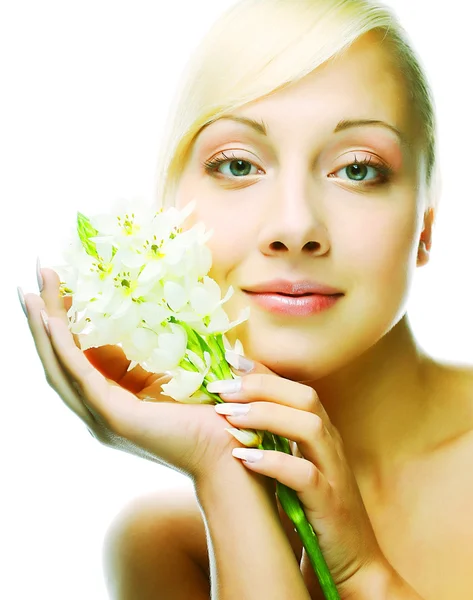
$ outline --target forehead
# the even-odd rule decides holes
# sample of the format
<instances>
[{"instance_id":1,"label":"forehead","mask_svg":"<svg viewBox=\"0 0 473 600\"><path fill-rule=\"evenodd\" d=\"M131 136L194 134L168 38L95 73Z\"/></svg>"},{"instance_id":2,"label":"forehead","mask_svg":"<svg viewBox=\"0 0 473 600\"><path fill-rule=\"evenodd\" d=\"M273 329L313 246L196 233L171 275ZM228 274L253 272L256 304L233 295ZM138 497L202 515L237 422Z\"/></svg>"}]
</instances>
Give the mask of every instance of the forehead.
<instances>
[{"instance_id":1,"label":"forehead","mask_svg":"<svg viewBox=\"0 0 473 600\"><path fill-rule=\"evenodd\" d=\"M396 64L387 44L383 40L379 33L369 32L358 39L344 52L321 66L298 81L233 111L232 114L260 119L269 124L272 131L280 132L286 136L295 131L300 132L306 130L308 122L322 129L326 126L332 133L341 120L356 119L376 120L383 121L403 133L401 143L407 145L411 135L411 114L405 82L400 69ZM226 119L216 120L212 128L231 127L231 122Z\"/></svg>"}]
</instances>

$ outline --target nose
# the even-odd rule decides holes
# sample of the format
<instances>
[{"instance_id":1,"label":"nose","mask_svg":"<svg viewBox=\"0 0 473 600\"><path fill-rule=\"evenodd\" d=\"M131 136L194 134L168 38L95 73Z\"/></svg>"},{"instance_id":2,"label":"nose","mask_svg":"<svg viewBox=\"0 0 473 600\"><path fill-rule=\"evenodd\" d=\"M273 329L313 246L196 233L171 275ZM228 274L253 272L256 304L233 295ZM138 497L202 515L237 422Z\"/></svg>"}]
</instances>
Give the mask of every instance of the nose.
<instances>
[{"instance_id":1,"label":"nose","mask_svg":"<svg viewBox=\"0 0 473 600\"><path fill-rule=\"evenodd\" d=\"M263 226L260 230L258 244L260 251L267 255L279 255L283 253L288 257L292 255L298 257L302 251L306 256L320 256L326 254L330 247L328 233L323 221L322 214L323 210L322 203L314 195L314 190L308 191L308 185L297 185L293 177L281 188L269 198L263 221Z\"/></svg>"}]
</instances>

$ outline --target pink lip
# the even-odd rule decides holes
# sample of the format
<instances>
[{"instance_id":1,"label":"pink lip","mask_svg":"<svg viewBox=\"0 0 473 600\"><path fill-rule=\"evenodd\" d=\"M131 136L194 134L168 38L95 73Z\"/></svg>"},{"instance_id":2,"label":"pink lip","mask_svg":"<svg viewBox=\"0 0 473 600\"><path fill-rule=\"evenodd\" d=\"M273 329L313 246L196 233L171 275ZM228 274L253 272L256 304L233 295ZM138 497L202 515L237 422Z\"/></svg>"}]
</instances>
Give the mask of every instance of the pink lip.
<instances>
[{"instance_id":1,"label":"pink lip","mask_svg":"<svg viewBox=\"0 0 473 600\"><path fill-rule=\"evenodd\" d=\"M292 296L275 293L257 293L245 291L252 299L257 304L272 313L296 316L305 316L315 314L323 311L333 306L343 294L334 295L316 294Z\"/></svg>"},{"instance_id":2,"label":"pink lip","mask_svg":"<svg viewBox=\"0 0 473 600\"><path fill-rule=\"evenodd\" d=\"M315 281L306 280L296 281L292 281L280 279L276 279L265 283L261 283L250 287L245 287L243 291L257 293L263 293L284 294L294 296L306 294L331 295L342 294L341 290L332 287Z\"/></svg>"}]
</instances>

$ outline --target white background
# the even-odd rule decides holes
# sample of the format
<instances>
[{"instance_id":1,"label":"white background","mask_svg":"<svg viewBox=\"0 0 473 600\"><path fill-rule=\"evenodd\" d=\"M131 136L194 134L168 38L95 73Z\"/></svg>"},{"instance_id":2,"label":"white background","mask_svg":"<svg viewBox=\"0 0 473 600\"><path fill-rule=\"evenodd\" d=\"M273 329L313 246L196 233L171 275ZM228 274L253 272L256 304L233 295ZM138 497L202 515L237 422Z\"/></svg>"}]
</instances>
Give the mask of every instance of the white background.
<instances>
[{"instance_id":1,"label":"white background","mask_svg":"<svg viewBox=\"0 0 473 600\"><path fill-rule=\"evenodd\" d=\"M1 560L0 597L12 600L43 597L49 600L101 600L107 598L102 576L101 549L103 534L111 519L126 502L147 491L191 484L188 480L174 471L100 445L45 382L42 368L17 298L16 286L36 293L35 261L38 254L44 266L56 264L64 233L73 222L76 211L95 212L116 198L152 194L159 140L178 76L189 54L216 17L233 3L226 0L178 1L31 1L11 0L0 7L1 106L0 117L0 166L2 293L0 420L1 424ZM471 266L472 251L470 230L473 213L470 140L473 136L471 82L471 22L460 14L469 7L467 0L451 0L448 5L430 0L391 0L388 4L394 7L413 39L434 88L440 128L440 152L444 186L429 265L418 270L408 310L419 342L434 355L457 362L473 364Z\"/></svg>"}]
</instances>

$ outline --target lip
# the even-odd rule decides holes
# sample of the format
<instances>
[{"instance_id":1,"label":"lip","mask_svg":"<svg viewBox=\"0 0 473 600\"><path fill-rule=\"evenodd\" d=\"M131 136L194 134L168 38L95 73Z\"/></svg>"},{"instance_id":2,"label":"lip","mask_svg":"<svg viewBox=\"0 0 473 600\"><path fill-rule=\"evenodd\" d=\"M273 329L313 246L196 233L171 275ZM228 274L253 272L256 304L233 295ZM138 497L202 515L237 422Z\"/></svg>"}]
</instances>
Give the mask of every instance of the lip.
<instances>
[{"instance_id":1,"label":"lip","mask_svg":"<svg viewBox=\"0 0 473 600\"><path fill-rule=\"evenodd\" d=\"M315 314L326 310L335 305L338 300L344 295L342 294L314 294L293 296L274 293L258 293L245 291L253 301L262 308L272 313L290 316L306 316Z\"/></svg>"},{"instance_id":2,"label":"lip","mask_svg":"<svg viewBox=\"0 0 473 600\"><path fill-rule=\"evenodd\" d=\"M292 296L301 296L305 294L332 295L342 294L341 290L332 287L315 281L309 280L292 281L280 279L276 279L271 281L259 284L243 289L243 291L253 293L263 293L284 294Z\"/></svg>"}]
</instances>

